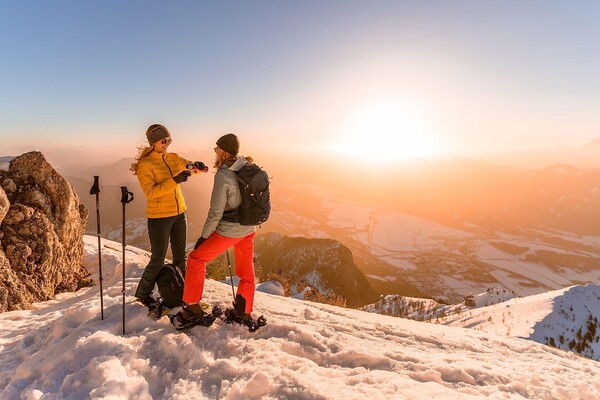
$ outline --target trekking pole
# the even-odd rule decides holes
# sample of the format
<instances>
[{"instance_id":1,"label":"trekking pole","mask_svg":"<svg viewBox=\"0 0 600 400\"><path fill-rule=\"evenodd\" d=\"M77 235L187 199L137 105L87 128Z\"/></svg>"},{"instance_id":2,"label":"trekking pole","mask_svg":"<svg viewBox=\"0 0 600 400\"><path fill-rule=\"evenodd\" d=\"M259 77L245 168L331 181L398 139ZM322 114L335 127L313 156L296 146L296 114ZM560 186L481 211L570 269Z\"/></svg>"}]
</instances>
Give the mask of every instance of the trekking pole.
<instances>
[{"instance_id":1,"label":"trekking pole","mask_svg":"<svg viewBox=\"0 0 600 400\"><path fill-rule=\"evenodd\" d=\"M235 292L234 288L232 271L230 259L227 249L226 251L228 265L230 276L230 281L232 289L232 292L234 304L235 304Z\"/></svg>"},{"instance_id":2,"label":"trekking pole","mask_svg":"<svg viewBox=\"0 0 600 400\"><path fill-rule=\"evenodd\" d=\"M125 267L126 235L126 230L125 225L126 221L125 214L126 204L133 201L134 197L133 193L128 191L127 186L122 186L121 189L122 195L121 199L123 214L123 219L122 226L123 230L122 235L123 254L122 265L122 287L123 309L123 335L125 335L125 297L126 293L125 288Z\"/></svg>"},{"instance_id":3,"label":"trekking pole","mask_svg":"<svg viewBox=\"0 0 600 400\"><path fill-rule=\"evenodd\" d=\"M103 307L103 284L102 267L101 244L101 238L100 217L99 194L100 193L99 182L99 176L94 176L94 182L92 187L90 190L90 195L96 195L96 206L97 228L98 245L99 269L99 278L100 292L101 314L101 319L104 320Z\"/></svg>"}]
</instances>

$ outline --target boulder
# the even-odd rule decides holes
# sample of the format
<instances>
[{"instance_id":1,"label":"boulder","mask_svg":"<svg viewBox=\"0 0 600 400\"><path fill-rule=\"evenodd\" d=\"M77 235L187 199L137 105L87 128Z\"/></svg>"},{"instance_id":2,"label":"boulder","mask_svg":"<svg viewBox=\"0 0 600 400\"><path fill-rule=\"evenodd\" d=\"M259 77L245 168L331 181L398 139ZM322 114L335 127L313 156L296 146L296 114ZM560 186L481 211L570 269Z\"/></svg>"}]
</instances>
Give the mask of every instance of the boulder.
<instances>
[{"instance_id":1,"label":"boulder","mask_svg":"<svg viewBox=\"0 0 600 400\"><path fill-rule=\"evenodd\" d=\"M58 293L66 291L73 291L89 281L86 277L88 273L83 264L83 237L88 213L71 186L46 160L41 152L29 152L18 157L11 161L8 171L0 171L0 311L6 311L29 308L33 302L51 299Z\"/></svg>"}]
</instances>

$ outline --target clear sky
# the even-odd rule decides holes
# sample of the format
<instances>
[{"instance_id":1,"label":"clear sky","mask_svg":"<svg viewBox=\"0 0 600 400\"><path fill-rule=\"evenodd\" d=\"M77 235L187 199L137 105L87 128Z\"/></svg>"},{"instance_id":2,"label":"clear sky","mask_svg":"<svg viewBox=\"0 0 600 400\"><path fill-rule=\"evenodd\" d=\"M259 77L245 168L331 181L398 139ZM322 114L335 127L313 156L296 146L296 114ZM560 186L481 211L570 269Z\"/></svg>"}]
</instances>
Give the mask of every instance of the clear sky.
<instances>
[{"instance_id":1,"label":"clear sky","mask_svg":"<svg viewBox=\"0 0 600 400\"><path fill-rule=\"evenodd\" d=\"M0 1L0 136L8 154L13 146L99 146L132 147L143 142L145 127L156 122L166 124L178 145L210 147L221 133L236 132L248 146L276 149L333 149L349 155L359 155L362 150L380 149L382 156L487 151L494 149L537 149L584 144L600 136L600 1L234 1Z\"/></svg>"}]
</instances>

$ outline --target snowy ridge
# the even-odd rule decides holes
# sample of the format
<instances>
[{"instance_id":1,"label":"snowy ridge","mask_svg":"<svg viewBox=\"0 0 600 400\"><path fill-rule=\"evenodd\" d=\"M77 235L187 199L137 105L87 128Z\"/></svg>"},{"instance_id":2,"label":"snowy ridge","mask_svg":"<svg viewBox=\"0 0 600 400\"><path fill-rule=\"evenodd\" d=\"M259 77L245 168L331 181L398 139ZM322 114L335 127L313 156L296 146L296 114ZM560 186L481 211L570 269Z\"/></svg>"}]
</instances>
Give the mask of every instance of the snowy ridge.
<instances>
[{"instance_id":1,"label":"snowy ridge","mask_svg":"<svg viewBox=\"0 0 600 400\"><path fill-rule=\"evenodd\" d=\"M225 325L218 320L211 328L194 328L185 333L177 333L165 318L157 322L148 319L142 307L131 303L126 304L127 335L121 336L120 244L103 240L103 270L105 274L105 321L100 320L98 288L94 287L63 295L52 301L37 304L35 310L0 313L0 399L154 398L187 399L293 398L298 399L433 399L520 399L524 398L595 399L600 398L600 363L530 341L473 330L412 321L264 294L257 292L255 315L264 314L270 324L253 334L241 327ZM127 293L131 294L148 259L146 252L127 248ZM206 284L205 299L226 306L231 298L230 286L210 280ZM86 267L93 272L97 237L86 237Z\"/></svg>"},{"instance_id":2,"label":"snowy ridge","mask_svg":"<svg viewBox=\"0 0 600 400\"><path fill-rule=\"evenodd\" d=\"M450 315L437 321L445 325L466 327L502 335L525 338L577 353L600 362L600 324L598 319L600 315L600 285L576 286L522 298L518 298L493 306L470 310L459 315Z\"/></svg>"},{"instance_id":3,"label":"snowy ridge","mask_svg":"<svg viewBox=\"0 0 600 400\"><path fill-rule=\"evenodd\" d=\"M489 288L486 292L476 295L470 294L465 297L465 301L454 305L444 305L430 299L411 298L398 295L388 295L378 302L361 308L363 311L422 321L434 322L445 325L476 329L500 335L517 337L527 339L576 353L600 362L600 285L576 286L517 299L512 291L496 287Z\"/></svg>"},{"instance_id":4,"label":"snowy ridge","mask_svg":"<svg viewBox=\"0 0 600 400\"><path fill-rule=\"evenodd\" d=\"M414 319L420 321L430 321L434 319L456 314L460 314L474 308L478 308L485 307L506 301L515 297L515 293L499 287L490 287L483 293L475 295L471 293L465 297L465 301L451 305L440 303L432 299L416 298L397 295L388 295L383 297L379 302L362 307L361 310L369 312L398 317Z\"/></svg>"},{"instance_id":5,"label":"snowy ridge","mask_svg":"<svg viewBox=\"0 0 600 400\"><path fill-rule=\"evenodd\" d=\"M382 299L376 303L361 307L360 309L367 312L403 318L407 318L419 321L423 321L427 315L431 315L436 310L442 309L445 306L432 299L415 298L399 295L387 295L382 297Z\"/></svg>"},{"instance_id":6,"label":"snowy ridge","mask_svg":"<svg viewBox=\"0 0 600 400\"><path fill-rule=\"evenodd\" d=\"M440 307L424 317L427 320L432 320L443 316L454 315L459 315L469 310L487 307L507 301L516 297L516 295L513 291L495 286L487 289L485 292L477 294L470 293L466 295L464 301L457 304L444 306Z\"/></svg>"}]
</instances>

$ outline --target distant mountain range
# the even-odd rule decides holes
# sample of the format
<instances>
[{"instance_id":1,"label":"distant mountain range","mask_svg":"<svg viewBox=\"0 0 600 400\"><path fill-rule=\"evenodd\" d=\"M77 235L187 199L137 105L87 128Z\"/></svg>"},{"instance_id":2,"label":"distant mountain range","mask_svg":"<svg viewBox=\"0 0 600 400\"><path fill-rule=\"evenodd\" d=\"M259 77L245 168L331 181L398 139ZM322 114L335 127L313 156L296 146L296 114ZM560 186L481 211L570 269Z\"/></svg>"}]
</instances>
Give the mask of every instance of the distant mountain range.
<instances>
[{"instance_id":1,"label":"distant mountain range","mask_svg":"<svg viewBox=\"0 0 600 400\"><path fill-rule=\"evenodd\" d=\"M448 161L424 162L405 169L386 169L385 174L373 175L348 174L338 169L323 172L310 179L313 185L321 187L323 191L338 192L349 200L396 210L462 229L471 225L491 230L540 227L544 229L554 229L582 235L600 235L600 169L583 169L564 164L556 164L542 169L524 170L506 167L479 160L457 160Z\"/></svg>"},{"instance_id":2,"label":"distant mountain range","mask_svg":"<svg viewBox=\"0 0 600 400\"><path fill-rule=\"evenodd\" d=\"M1 156L0 159L0 170L8 170L10 162L11 161L16 157L12 156Z\"/></svg>"},{"instance_id":3,"label":"distant mountain range","mask_svg":"<svg viewBox=\"0 0 600 400\"><path fill-rule=\"evenodd\" d=\"M541 151L520 151L491 154L486 156L487 160L505 165L518 166L519 168L532 169L541 169L554 164L569 164L581 168L600 169L600 137L582 145L576 145Z\"/></svg>"}]
</instances>

